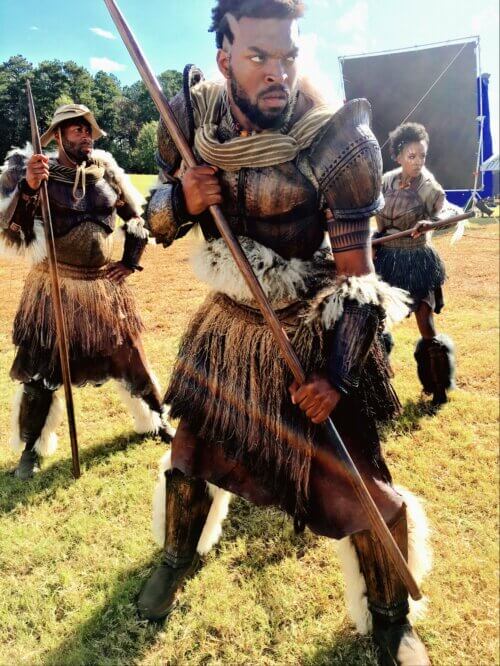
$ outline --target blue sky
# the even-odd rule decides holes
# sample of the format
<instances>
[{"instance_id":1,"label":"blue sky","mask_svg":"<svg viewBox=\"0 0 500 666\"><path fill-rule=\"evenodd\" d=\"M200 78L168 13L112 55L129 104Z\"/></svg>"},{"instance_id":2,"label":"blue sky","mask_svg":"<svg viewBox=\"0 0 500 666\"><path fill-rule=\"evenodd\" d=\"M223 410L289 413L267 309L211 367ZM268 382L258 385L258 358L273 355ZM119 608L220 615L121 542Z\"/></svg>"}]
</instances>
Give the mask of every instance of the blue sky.
<instances>
[{"instance_id":1,"label":"blue sky","mask_svg":"<svg viewBox=\"0 0 500 666\"><path fill-rule=\"evenodd\" d=\"M332 102L342 100L338 56L396 49L478 35L480 39L481 70L490 73L490 102L492 114L492 128L498 151L499 95L499 73L498 0L419 0L415 3L395 0L306 0L308 11L301 23L303 63L304 70L329 89ZM0 62L15 54L21 54L35 64L45 59L73 60L93 71L100 69L111 71L124 83L131 83L139 78L101 0L78 2L71 0L23 0L16 2L0 0ZM208 77L216 74L214 36L207 32L213 0L119 0L119 5L141 44L154 70L158 72L171 68L180 70L188 61L199 65Z\"/></svg>"}]
</instances>

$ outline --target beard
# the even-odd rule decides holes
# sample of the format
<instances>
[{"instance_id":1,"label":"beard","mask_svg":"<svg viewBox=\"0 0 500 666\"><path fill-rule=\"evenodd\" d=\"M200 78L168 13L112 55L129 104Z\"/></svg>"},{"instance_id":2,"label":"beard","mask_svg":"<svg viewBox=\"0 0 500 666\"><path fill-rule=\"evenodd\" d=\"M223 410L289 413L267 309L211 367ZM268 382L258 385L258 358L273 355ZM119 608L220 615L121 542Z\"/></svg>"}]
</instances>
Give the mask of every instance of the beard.
<instances>
[{"instance_id":1,"label":"beard","mask_svg":"<svg viewBox=\"0 0 500 666\"><path fill-rule=\"evenodd\" d=\"M62 144L65 151L70 158L71 159L78 164L88 160L90 157L91 152L87 152L83 150L80 143L70 141L63 136L62 139ZM92 144L90 144L90 149L92 149Z\"/></svg>"},{"instance_id":2,"label":"beard","mask_svg":"<svg viewBox=\"0 0 500 666\"><path fill-rule=\"evenodd\" d=\"M279 129L283 127L291 117L294 108L295 94L290 95L286 89L278 84L272 85L257 96L257 102L254 104L244 89L237 80L231 68L230 69L230 87L233 101L252 124L263 130L270 129ZM272 92L278 92L287 95L288 99L287 103L282 109L274 111L271 110L263 111L259 108L258 103L259 98Z\"/></svg>"}]
</instances>

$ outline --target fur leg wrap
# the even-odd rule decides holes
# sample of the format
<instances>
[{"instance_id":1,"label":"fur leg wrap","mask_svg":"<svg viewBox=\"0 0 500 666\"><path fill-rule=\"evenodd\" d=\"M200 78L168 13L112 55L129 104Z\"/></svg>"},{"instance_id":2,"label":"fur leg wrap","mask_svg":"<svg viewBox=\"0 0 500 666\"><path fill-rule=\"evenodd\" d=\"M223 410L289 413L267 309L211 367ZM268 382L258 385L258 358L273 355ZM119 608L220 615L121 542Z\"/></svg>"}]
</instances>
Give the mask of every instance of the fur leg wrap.
<instances>
[{"instance_id":1,"label":"fur leg wrap","mask_svg":"<svg viewBox=\"0 0 500 666\"><path fill-rule=\"evenodd\" d=\"M231 494L207 482L206 486L208 495L212 500L196 545L196 552L200 555L206 555L219 540L222 532L222 522L227 516ZM160 547L165 546L167 532L166 527L167 518L166 509L167 499L166 494L166 473L172 470L171 459L171 454L169 450L161 459L159 465L158 479L153 496L153 505L152 528L154 538Z\"/></svg>"},{"instance_id":2,"label":"fur leg wrap","mask_svg":"<svg viewBox=\"0 0 500 666\"><path fill-rule=\"evenodd\" d=\"M134 429L136 433L141 434L149 433L154 434L158 434L163 427L172 438L175 434L175 428L169 423L168 418L169 408L164 406L161 413L150 408L143 398L133 395L128 387L124 383L117 382L117 390L122 400L129 410L134 420ZM159 393L160 391L156 378L152 375L152 380Z\"/></svg>"},{"instance_id":3,"label":"fur leg wrap","mask_svg":"<svg viewBox=\"0 0 500 666\"><path fill-rule=\"evenodd\" d=\"M26 385L22 385L18 389L14 397L12 411L12 428L10 444L12 449L17 453L22 453L28 440L36 437L33 449L41 456L44 457L52 455L57 450L57 439L56 430L62 419L64 408L63 402L54 391L48 396L49 406L44 419L44 414L35 414L33 410L37 410L38 406L34 400L30 399ZM38 417L44 422L40 425L34 426L34 420ZM38 431L32 438L26 433Z\"/></svg>"},{"instance_id":4,"label":"fur leg wrap","mask_svg":"<svg viewBox=\"0 0 500 666\"><path fill-rule=\"evenodd\" d=\"M417 372L425 393L431 394L452 389L455 387L455 354L453 341L446 335L441 334L429 340L421 338L418 342L415 349L414 356L417 363Z\"/></svg>"},{"instance_id":5,"label":"fur leg wrap","mask_svg":"<svg viewBox=\"0 0 500 666\"><path fill-rule=\"evenodd\" d=\"M368 583L362 569L366 567L372 570L376 567L382 575L384 588L382 592L386 603L392 601L396 610L399 603L402 613L408 596L392 571L391 565L378 565L379 555L376 551L377 545L368 533L359 533L366 541L366 536L374 543L367 546L371 556L369 561L361 562L355 544L358 534L338 541L337 550L345 579L345 594L348 613L359 634L368 634L372 629L372 615L369 605L373 608L377 602L376 595L380 604L380 592L374 594L372 581L374 577L368 574ZM430 571L432 564L432 555L429 543L429 529L421 501L414 495L405 489L398 487L397 491L403 496L406 507L407 529L407 537L400 522L391 529L404 554L407 547L408 565L418 585ZM427 603L425 598L417 602L409 600L409 617L412 622L418 619L425 613ZM385 554L381 555L384 561ZM375 557L377 561L371 561Z\"/></svg>"}]
</instances>

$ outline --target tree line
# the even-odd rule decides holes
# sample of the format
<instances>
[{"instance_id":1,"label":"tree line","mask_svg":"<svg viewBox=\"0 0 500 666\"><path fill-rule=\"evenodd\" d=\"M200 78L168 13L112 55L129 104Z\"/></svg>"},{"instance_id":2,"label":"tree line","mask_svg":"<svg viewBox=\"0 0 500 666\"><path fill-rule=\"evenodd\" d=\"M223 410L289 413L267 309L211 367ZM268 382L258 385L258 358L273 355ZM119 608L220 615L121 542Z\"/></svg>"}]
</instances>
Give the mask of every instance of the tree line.
<instances>
[{"instance_id":1,"label":"tree line","mask_svg":"<svg viewBox=\"0 0 500 666\"><path fill-rule=\"evenodd\" d=\"M138 81L129 86L122 86L117 76L99 70L94 76L85 68L72 61L46 60L35 66L21 55L15 55L0 65L0 162L12 146L22 146L31 139L25 86L26 80L30 80L41 134L47 128L56 108L62 104L73 103L85 104L94 114L98 123L109 135L99 140L97 147L110 151L125 170L131 173L155 173L157 169L154 157L158 113L142 81ZM168 99L182 88L182 74L175 70L165 70L158 78Z\"/></svg>"}]
</instances>

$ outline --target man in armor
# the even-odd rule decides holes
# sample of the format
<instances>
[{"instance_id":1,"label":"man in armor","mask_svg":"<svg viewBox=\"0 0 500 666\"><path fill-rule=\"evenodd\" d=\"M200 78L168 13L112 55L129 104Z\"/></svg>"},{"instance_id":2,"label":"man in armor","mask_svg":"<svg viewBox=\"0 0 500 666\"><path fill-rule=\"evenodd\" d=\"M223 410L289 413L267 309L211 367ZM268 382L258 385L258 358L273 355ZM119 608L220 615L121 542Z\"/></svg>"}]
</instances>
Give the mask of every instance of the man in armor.
<instances>
[{"instance_id":1,"label":"man in armor","mask_svg":"<svg viewBox=\"0 0 500 666\"><path fill-rule=\"evenodd\" d=\"M22 384L14 399L12 447L22 453L15 475L24 481L39 470L39 457L53 453L57 444L55 431L62 413L62 404L56 393L62 383L48 265L40 208L39 189L43 180L47 180L63 307L68 337L72 384L79 386L89 383L99 385L111 378L116 380L133 414L136 432L158 433L169 442L169 424L162 419L164 411L158 385L148 366L141 340L142 324L134 298L124 279L140 268L139 262L149 238L140 214L144 200L109 153L93 149L93 141L104 135L89 109L83 105L71 104L57 108L48 131L41 137L43 147L53 140L57 141L58 151L49 155L33 154L28 143L25 150L15 148L9 152L0 177L0 255L29 258L31 265L14 323L13 340L17 350L10 375ZM124 220L124 251L121 261L111 262L116 213Z\"/></svg>"},{"instance_id":2,"label":"man in armor","mask_svg":"<svg viewBox=\"0 0 500 666\"><path fill-rule=\"evenodd\" d=\"M341 560L351 576L347 593L357 627L362 633L372 629L384 664L429 664L425 649L409 622L408 594L370 528L343 468L336 459L320 425L330 414L403 554L414 564L425 562L421 511L414 497L395 490L381 450L375 421L394 417L400 406L389 382L381 335L386 323L406 316L405 293L377 280L371 259L369 217L384 205L380 192L382 171L380 149L369 128L369 104L356 99L334 114L297 76L297 21L303 10L296 0L220 0L214 9L212 30L216 33L217 61L225 83L206 82L194 67L186 67L184 89L171 102L175 116L202 166L187 168L162 122L157 133L160 182L151 194L145 221L158 242L168 246L195 225L200 226L204 241L196 248L193 264L196 275L213 289L186 331L165 399L179 423L170 451L162 460L154 501L154 532L164 551L164 560L147 581L137 603L142 616L155 621L169 614L186 577L195 571L200 559L218 539L232 492L258 505L276 505L293 517L298 531L308 525L315 533L340 540ZM282 325L287 332L309 377L302 386L293 383L275 342L207 210L211 204L220 204ZM324 245L326 230L332 246Z\"/></svg>"}]
</instances>

